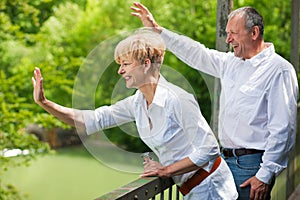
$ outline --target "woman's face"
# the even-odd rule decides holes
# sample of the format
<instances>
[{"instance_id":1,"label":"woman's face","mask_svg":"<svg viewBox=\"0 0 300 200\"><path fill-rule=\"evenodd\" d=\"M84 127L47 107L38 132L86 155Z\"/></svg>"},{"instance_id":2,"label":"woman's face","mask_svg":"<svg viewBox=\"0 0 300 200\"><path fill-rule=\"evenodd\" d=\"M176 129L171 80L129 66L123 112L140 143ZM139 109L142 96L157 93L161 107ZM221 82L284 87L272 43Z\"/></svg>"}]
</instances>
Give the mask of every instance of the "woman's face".
<instances>
[{"instance_id":1,"label":"woman's face","mask_svg":"<svg viewBox=\"0 0 300 200\"><path fill-rule=\"evenodd\" d=\"M143 85L145 80L144 65L140 64L137 60L129 58L122 58L120 61L120 66L118 72L125 80L126 82L126 87L129 88L137 88L137 89Z\"/></svg>"}]
</instances>

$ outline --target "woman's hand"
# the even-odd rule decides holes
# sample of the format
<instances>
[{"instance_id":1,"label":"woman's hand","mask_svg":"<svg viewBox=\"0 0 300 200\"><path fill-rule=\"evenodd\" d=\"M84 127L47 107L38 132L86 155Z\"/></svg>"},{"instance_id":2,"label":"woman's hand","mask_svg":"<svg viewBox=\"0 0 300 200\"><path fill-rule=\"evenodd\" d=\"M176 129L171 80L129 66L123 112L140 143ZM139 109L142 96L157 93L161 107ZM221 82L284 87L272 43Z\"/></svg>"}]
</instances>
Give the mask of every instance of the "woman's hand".
<instances>
[{"instance_id":1,"label":"woman's hand","mask_svg":"<svg viewBox=\"0 0 300 200\"><path fill-rule=\"evenodd\" d=\"M39 104L43 103L46 99L44 95L43 84L43 80L41 72L39 68L35 68L34 73L34 77L32 77L32 83L34 88L33 92L33 96L34 100L37 104Z\"/></svg>"},{"instance_id":2,"label":"woman's hand","mask_svg":"<svg viewBox=\"0 0 300 200\"><path fill-rule=\"evenodd\" d=\"M170 175L167 171L167 168L162 165L161 163L154 161L149 158L146 158L143 164L144 164L144 171L142 175L141 173L141 177L155 176L164 177L170 177Z\"/></svg>"},{"instance_id":3,"label":"woman's hand","mask_svg":"<svg viewBox=\"0 0 300 200\"><path fill-rule=\"evenodd\" d=\"M143 4L136 2L135 2L131 8L134 12L131 13L132 15L140 18L142 22L145 27L150 27L154 28L157 32L161 33L162 29L156 22L153 16L149 10Z\"/></svg>"}]
</instances>

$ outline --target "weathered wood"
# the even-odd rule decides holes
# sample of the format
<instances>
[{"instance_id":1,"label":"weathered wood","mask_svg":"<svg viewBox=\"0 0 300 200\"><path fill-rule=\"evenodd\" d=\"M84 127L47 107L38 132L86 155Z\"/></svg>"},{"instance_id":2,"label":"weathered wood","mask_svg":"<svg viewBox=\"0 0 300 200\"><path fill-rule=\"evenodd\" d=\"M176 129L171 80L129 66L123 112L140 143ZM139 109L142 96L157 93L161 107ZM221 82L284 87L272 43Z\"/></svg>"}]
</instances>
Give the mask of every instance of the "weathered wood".
<instances>
[{"instance_id":1,"label":"weathered wood","mask_svg":"<svg viewBox=\"0 0 300 200\"><path fill-rule=\"evenodd\" d=\"M156 177L149 177L145 178L141 178L134 181L109 193L106 194L96 199L97 200L113 200L111 199L120 200L143 200L150 199L156 195L162 193L167 189L173 186L174 184L173 180L171 178L167 179L164 179Z\"/></svg>"},{"instance_id":2,"label":"weathered wood","mask_svg":"<svg viewBox=\"0 0 300 200\"><path fill-rule=\"evenodd\" d=\"M226 39L227 35L226 30L227 18L233 7L233 0L218 0L217 7L216 38L216 50L227 52L229 51L229 46L230 45L226 44ZM211 123L212 129L217 138L218 135L218 126L219 106L219 100L221 88L220 84L220 80L217 78L215 78L214 83L214 95L212 105L212 118Z\"/></svg>"},{"instance_id":3,"label":"weathered wood","mask_svg":"<svg viewBox=\"0 0 300 200\"><path fill-rule=\"evenodd\" d=\"M300 4L300 0L290 0L292 1L291 12L292 13L291 20L291 46L290 61L293 65L298 73L299 71L299 23L300 25L299 18Z\"/></svg>"}]
</instances>

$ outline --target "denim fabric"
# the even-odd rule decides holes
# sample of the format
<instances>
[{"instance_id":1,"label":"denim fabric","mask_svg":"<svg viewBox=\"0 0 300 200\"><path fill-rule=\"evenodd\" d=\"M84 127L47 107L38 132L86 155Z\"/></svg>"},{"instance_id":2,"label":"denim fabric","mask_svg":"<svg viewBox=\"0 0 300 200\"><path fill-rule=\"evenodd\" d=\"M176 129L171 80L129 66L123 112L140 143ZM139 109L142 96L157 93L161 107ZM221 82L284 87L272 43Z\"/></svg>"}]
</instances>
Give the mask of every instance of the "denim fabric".
<instances>
[{"instance_id":1,"label":"denim fabric","mask_svg":"<svg viewBox=\"0 0 300 200\"><path fill-rule=\"evenodd\" d=\"M239 196L238 200L249 200L250 196L250 186L244 187L246 188L241 188L240 185L247 180L255 175L259 169L260 165L262 161L262 153L256 153L258 154L253 154L245 155L237 157L231 157L227 158L222 155L229 167L233 175L237 190L239 194Z\"/></svg>"}]
</instances>

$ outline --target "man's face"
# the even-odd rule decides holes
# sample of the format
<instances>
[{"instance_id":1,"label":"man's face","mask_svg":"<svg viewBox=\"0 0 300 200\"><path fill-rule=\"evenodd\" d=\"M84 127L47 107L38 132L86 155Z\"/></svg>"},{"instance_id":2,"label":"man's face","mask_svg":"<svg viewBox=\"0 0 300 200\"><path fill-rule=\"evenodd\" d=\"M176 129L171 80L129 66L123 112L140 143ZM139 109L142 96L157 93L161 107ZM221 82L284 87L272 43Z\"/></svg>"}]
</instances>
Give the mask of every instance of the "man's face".
<instances>
[{"instance_id":1,"label":"man's face","mask_svg":"<svg viewBox=\"0 0 300 200\"><path fill-rule=\"evenodd\" d=\"M245 27L245 20L242 16L238 15L233 17L228 21L226 28L227 35L226 42L227 43L231 45L234 51L234 55L238 57L243 59L247 59L251 58L252 54L253 44L252 35Z\"/></svg>"}]
</instances>

